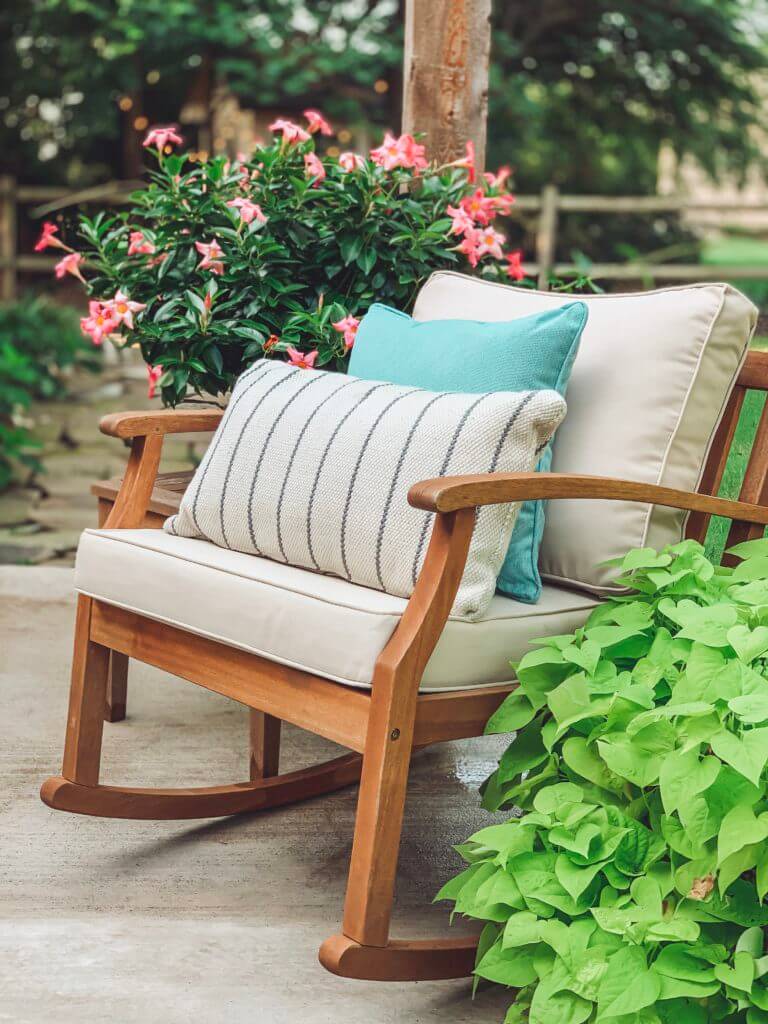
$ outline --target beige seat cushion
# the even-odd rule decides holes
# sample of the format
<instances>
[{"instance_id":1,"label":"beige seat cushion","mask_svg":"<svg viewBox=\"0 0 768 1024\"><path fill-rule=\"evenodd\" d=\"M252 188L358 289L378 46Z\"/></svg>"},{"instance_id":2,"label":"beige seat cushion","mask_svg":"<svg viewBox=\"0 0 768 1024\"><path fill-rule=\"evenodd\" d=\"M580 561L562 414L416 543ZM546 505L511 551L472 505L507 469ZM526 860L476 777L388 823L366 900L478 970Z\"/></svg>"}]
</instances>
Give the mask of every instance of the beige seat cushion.
<instances>
[{"instance_id":1,"label":"beige seat cushion","mask_svg":"<svg viewBox=\"0 0 768 1024\"><path fill-rule=\"evenodd\" d=\"M342 580L216 546L206 541L176 537L159 530L86 530L78 548L75 579L78 592L266 657L351 686L369 686L377 657L394 630L407 603L404 599ZM422 690L431 691L503 682L513 677L508 661L521 658L532 638L569 632L583 623L596 601L585 595L546 585L538 605L526 605L496 594L483 618L474 622L451 618L423 675Z\"/></svg>"},{"instance_id":2,"label":"beige seat cushion","mask_svg":"<svg viewBox=\"0 0 768 1024\"><path fill-rule=\"evenodd\" d=\"M608 476L693 491L697 487L714 432L745 355L758 312L744 295L727 285L712 283L625 294L579 295L588 307L588 318L567 391L568 413L554 439L552 472ZM622 555L631 547L659 547L681 540L686 514L680 511L625 502L553 501L548 506L540 559L542 576L561 585L584 586L602 594L609 590L613 571L600 563ZM430 277L417 298L414 315L418 320L464 318L492 321L517 318L573 301L573 296L510 287L450 272L437 272Z\"/></svg>"}]
</instances>

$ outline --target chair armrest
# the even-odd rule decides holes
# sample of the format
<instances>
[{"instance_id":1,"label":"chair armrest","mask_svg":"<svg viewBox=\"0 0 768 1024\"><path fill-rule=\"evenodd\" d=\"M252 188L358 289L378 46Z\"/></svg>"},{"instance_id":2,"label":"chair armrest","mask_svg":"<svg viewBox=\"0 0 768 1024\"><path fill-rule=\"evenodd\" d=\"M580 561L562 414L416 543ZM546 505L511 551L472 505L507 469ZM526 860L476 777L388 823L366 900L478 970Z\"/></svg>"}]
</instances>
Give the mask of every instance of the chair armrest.
<instances>
[{"instance_id":1,"label":"chair armrest","mask_svg":"<svg viewBox=\"0 0 768 1024\"><path fill-rule=\"evenodd\" d=\"M143 436L212 431L217 428L223 415L222 409L196 409L175 410L171 409L155 411L130 411L108 414L102 418L99 425L101 432L107 435L125 439Z\"/></svg>"},{"instance_id":2,"label":"chair armrest","mask_svg":"<svg viewBox=\"0 0 768 1024\"><path fill-rule=\"evenodd\" d=\"M498 473L437 478L421 481L411 487L408 497L410 505L432 512L449 512L491 504L555 498L603 500L618 500L647 503L715 515L743 522L768 525L768 507L655 485L595 476L546 473Z\"/></svg>"}]
</instances>

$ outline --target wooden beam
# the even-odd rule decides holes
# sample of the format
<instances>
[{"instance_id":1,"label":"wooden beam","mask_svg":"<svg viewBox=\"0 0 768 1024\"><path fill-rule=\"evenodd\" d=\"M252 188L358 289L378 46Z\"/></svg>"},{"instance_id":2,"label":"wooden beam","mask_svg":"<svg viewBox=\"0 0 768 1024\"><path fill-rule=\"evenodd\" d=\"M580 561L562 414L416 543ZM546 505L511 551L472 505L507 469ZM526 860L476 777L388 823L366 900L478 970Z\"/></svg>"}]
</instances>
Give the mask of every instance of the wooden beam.
<instances>
[{"instance_id":1,"label":"wooden beam","mask_svg":"<svg viewBox=\"0 0 768 1024\"><path fill-rule=\"evenodd\" d=\"M491 0L407 0L405 22L403 132L424 132L428 157L442 163L464 156L466 141L474 141L478 169L482 169L485 160Z\"/></svg>"}]
</instances>

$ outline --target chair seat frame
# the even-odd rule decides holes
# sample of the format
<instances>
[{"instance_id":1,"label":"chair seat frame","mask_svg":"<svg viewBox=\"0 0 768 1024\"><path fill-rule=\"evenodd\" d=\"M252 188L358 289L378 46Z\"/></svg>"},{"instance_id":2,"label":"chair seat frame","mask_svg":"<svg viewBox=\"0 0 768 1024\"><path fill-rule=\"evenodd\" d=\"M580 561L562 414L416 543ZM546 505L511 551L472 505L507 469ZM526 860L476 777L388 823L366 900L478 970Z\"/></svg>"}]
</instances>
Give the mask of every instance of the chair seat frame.
<instances>
[{"instance_id":1,"label":"chair seat frame","mask_svg":"<svg viewBox=\"0 0 768 1024\"><path fill-rule=\"evenodd\" d=\"M763 413L739 501L715 498L747 388L768 389L768 356L756 352L749 357L719 425L698 493L600 477L530 473L448 477L419 482L410 489L409 503L435 514L431 539L418 581L401 619L376 661L370 691L354 689L83 595L78 597L69 707L62 772L44 782L40 796L50 808L114 818L183 819L228 815L280 806L359 783L359 794L341 931L321 944L320 961L331 972L351 978L400 981L462 977L472 973L478 936L411 941L390 938L390 922L409 768L413 750L434 743L482 735L486 722L515 684L427 694L418 693L422 674L444 628L461 579L479 506L540 499L617 500L656 504L690 512L686 534L702 539L712 514L732 519L730 542L761 536L768 521L768 405ZM250 779L230 785L187 789L151 789L103 785L99 781L103 723L124 717L126 665L132 657L250 707ZM168 498L153 496L164 434L214 430L223 414L215 410L114 414L101 421L102 432L131 441L131 454L117 497L103 525L111 530L158 526L173 509ZM347 747L351 753L317 766L279 775L280 726L284 720Z\"/></svg>"}]
</instances>

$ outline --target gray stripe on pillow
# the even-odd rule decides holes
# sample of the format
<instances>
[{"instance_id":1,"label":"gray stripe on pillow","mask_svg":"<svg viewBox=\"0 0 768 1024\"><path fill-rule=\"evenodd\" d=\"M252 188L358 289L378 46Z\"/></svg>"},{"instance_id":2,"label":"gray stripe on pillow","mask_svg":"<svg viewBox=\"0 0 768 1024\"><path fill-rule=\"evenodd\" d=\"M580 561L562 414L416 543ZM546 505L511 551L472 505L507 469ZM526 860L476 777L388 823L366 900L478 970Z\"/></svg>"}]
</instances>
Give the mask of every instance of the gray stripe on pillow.
<instances>
[{"instance_id":1,"label":"gray stripe on pillow","mask_svg":"<svg viewBox=\"0 0 768 1024\"><path fill-rule=\"evenodd\" d=\"M267 375L277 364L266 364L256 363L242 374L236 383L237 395L225 411L222 422L212 443L209 447L199 468L200 474L190 511L193 522L200 533L205 535L205 531L201 527L197 517L198 501L209 468L217 450L224 432L224 424L231 414L248 391ZM245 388L243 383L253 377Z\"/></svg>"},{"instance_id":2,"label":"gray stripe on pillow","mask_svg":"<svg viewBox=\"0 0 768 1024\"><path fill-rule=\"evenodd\" d=\"M470 415L481 403L487 399L488 395L484 393L465 411L455 429L438 473L438 477L446 475L449 464L460 435ZM427 511L424 515L422 527L412 567L412 582L415 587L417 579L419 563L424 546L429 525L433 520L433 514Z\"/></svg>"},{"instance_id":3,"label":"gray stripe on pillow","mask_svg":"<svg viewBox=\"0 0 768 1024\"><path fill-rule=\"evenodd\" d=\"M324 374L312 373L307 381L294 392L273 419L265 439L257 461L249 491L247 506L247 517L249 534L256 554L260 555L263 553L256 540L253 522L253 501L257 480L269 445L279 423L289 408L306 390L314 385L321 384L327 379Z\"/></svg>"},{"instance_id":4,"label":"gray stripe on pillow","mask_svg":"<svg viewBox=\"0 0 768 1024\"><path fill-rule=\"evenodd\" d=\"M277 542L281 555L285 561L289 561L286 554L282 538L281 519L284 497L290 474L296 457L308 428L319 411L332 399L348 386L358 383L356 379L342 378L342 384L320 401L306 420L298 436L290 456L281 487L277 505L276 520Z\"/></svg>"},{"instance_id":5,"label":"gray stripe on pillow","mask_svg":"<svg viewBox=\"0 0 768 1024\"><path fill-rule=\"evenodd\" d=\"M512 428L523 410L535 396L536 392L529 391L515 409L509 419L500 437L495 449L489 468L487 472L491 473L495 471L505 442Z\"/></svg>"},{"instance_id":6,"label":"gray stripe on pillow","mask_svg":"<svg viewBox=\"0 0 768 1024\"><path fill-rule=\"evenodd\" d=\"M354 412L358 410L371 394L383 388L396 386L390 383L377 383L362 395L340 420L328 441L321 457L315 476L309 498L306 523L306 532L309 556L316 569L320 570L320 566L315 556L312 541L312 515L315 497L321 473L332 445L343 426Z\"/></svg>"},{"instance_id":7,"label":"gray stripe on pillow","mask_svg":"<svg viewBox=\"0 0 768 1024\"><path fill-rule=\"evenodd\" d=\"M231 548L226 535L224 519L224 513L226 493L236 455L247 428L257 411L270 395L280 386L288 383L301 369L296 369L276 381L259 399L250 412L242 426L228 463L219 501L219 519L222 536L222 541L227 548Z\"/></svg>"},{"instance_id":8,"label":"gray stripe on pillow","mask_svg":"<svg viewBox=\"0 0 768 1024\"><path fill-rule=\"evenodd\" d=\"M346 530L350 505L356 480L358 476L363 457L376 430L386 415L398 402L422 389L413 388L398 395L379 413L365 437L353 470L350 481L341 521L340 541L341 547L341 559L344 573L347 579L351 579L346 557Z\"/></svg>"},{"instance_id":9,"label":"gray stripe on pillow","mask_svg":"<svg viewBox=\"0 0 768 1024\"><path fill-rule=\"evenodd\" d=\"M425 405L412 425L406 438L399 457L383 509L376 542L375 566L377 578L382 590L386 590L381 570L381 554L384 535L393 496L406 455L419 425L430 408L439 400L447 396L444 394L438 394Z\"/></svg>"}]
</instances>

